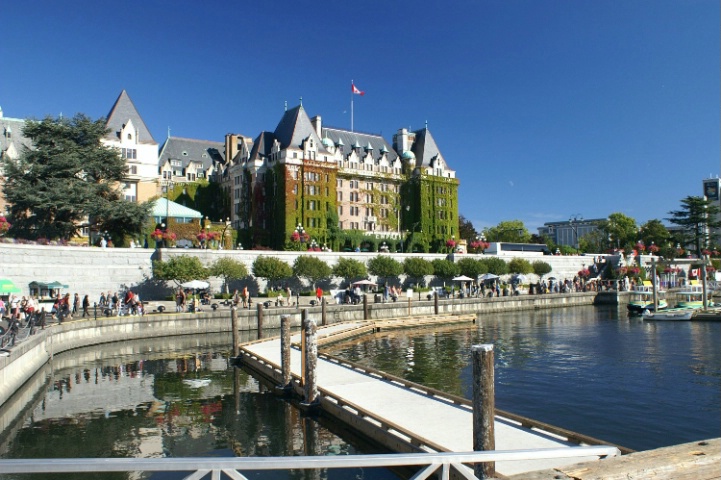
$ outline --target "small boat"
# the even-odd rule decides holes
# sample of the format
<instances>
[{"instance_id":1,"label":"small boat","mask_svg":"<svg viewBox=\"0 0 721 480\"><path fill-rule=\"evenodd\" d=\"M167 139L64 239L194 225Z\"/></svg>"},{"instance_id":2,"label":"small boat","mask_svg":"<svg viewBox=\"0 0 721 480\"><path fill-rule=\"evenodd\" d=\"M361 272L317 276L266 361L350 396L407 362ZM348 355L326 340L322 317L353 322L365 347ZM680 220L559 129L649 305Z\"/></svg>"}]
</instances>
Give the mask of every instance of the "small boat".
<instances>
[{"instance_id":1,"label":"small boat","mask_svg":"<svg viewBox=\"0 0 721 480\"><path fill-rule=\"evenodd\" d=\"M644 311L642 315L643 320L664 321L686 321L691 320L698 309L682 308L676 309L668 309L656 312Z\"/></svg>"},{"instance_id":2,"label":"small boat","mask_svg":"<svg viewBox=\"0 0 721 480\"><path fill-rule=\"evenodd\" d=\"M641 315L646 311L655 311L653 300L653 286L651 282L646 280L643 284L637 285L630 291L631 295L631 298L627 306L629 314L634 315ZM657 290L656 295L659 310L667 308L668 304L665 298L665 291Z\"/></svg>"},{"instance_id":3,"label":"small boat","mask_svg":"<svg viewBox=\"0 0 721 480\"><path fill-rule=\"evenodd\" d=\"M675 293L682 299L678 301L676 305L677 308L685 308L698 309L703 308L703 286L696 280L691 280L687 286L682 290ZM713 302L707 301L707 306L712 307L714 306Z\"/></svg>"}]
</instances>

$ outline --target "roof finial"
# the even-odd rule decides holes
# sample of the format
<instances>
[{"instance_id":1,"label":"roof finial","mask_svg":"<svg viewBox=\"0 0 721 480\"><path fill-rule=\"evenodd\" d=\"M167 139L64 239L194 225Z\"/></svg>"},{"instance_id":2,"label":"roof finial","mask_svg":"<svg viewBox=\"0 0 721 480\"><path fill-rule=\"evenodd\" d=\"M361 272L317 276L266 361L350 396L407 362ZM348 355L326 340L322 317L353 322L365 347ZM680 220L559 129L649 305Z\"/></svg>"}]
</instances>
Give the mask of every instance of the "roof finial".
<instances>
[{"instance_id":1,"label":"roof finial","mask_svg":"<svg viewBox=\"0 0 721 480\"><path fill-rule=\"evenodd\" d=\"M171 135L170 134L170 130L171 130L169 126L167 128L167 138L169 139Z\"/></svg>"},{"instance_id":2,"label":"roof finial","mask_svg":"<svg viewBox=\"0 0 721 480\"><path fill-rule=\"evenodd\" d=\"M299 100L300 101L300 105L302 108L302 95Z\"/></svg>"},{"instance_id":3,"label":"roof finial","mask_svg":"<svg viewBox=\"0 0 721 480\"><path fill-rule=\"evenodd\" d=\"M428 120L426 120L425 123L425 128L427 131L428 127Z\"/></svg>"},{"instance_id":4,"label":"roof finial","mask_svg":"<svg viewBox=\"0 0 721 480\"><path fill-rule=\"evenodd\" d=\"M286 100L284 103L284 111L287 111L287 106L288 102Z\"/></svg>"}]
</instances>

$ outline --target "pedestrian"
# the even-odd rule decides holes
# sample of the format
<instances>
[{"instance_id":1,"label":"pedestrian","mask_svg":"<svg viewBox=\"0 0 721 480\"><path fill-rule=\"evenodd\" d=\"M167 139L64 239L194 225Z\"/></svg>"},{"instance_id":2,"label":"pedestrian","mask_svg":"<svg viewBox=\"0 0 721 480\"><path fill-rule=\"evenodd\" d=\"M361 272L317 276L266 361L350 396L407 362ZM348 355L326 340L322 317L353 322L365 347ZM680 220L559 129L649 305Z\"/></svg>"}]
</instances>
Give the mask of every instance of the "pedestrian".
<instances>
[{"instance_id":1,"label":"pedestrian","mask_svg":"<svg viewBox=\"0 0 721 480\"><path fill-rule=\"evenodd\" d=\"M319 305L323 296L323 291L321 287L318 287L316 290L316 298Z\"/></svg>"},{"instance_id":2,"label":"pedestrian","mask_svg":"<svg viewBox=\"0 0 721 480\"><path fill-rule=\"evenodd\" d=\"M185 302L184 299L185 295L182 288L180 287L179 287L176 293L176 313L182 312L184 307L183 307Z\"/></svg>"},{"instance_id":3,"label":"pedestrian","mask_svg":"<svg viewBox=\"0 0 721 480\"><path fill-rule=\"evenodd\" d=\"M81 307L80 306L80 298L78 293L75 293L74 295L72 309L72 315L75 315L79 313Z\"/></svg>"},{"instance_id":4,"label":"pedestrian","mask_svg":"<svg viewBox=\"0 0 721 480\"><path fill-rule=\"evenodd\" d=\"M82 301L82 312L83 310L82 316L83 318L87 316L89 317L89 307L90 305L89 300L89 296L85 295Z\"/></svg>"},{"instance_id":5,"label":"pedestrian","mask_svg":"<svg viewBox=\"0 0 721 480\"><path fill-rule=\"evenodd\" d=\"M249 297L249 292L247 286L244 286L242 296L243 308L250 308Z\"/></svg>"}]
</instances>

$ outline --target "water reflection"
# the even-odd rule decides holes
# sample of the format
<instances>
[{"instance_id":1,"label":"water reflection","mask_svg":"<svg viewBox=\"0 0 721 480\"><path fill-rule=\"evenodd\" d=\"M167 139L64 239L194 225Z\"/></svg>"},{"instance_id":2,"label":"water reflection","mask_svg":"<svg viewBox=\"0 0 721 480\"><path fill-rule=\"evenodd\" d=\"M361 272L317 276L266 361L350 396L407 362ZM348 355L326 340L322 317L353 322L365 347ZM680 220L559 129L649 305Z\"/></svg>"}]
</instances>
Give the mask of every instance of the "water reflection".
<instances>
[{"instance_id":1,"label":"water reflection","mask_svg":"<svg viewBox=\"0 0 721 480\"><path fill-rule=\"evenodd\" d=\"M217 334L112 344L60 354L32 379L0 412L4 427L0 444L2 458L88 458L122 457L141 458L205 456L231 457L236 456L346 455L364 452L315 420L301 416L296 408L274 395L248 373L228 366L229 335ZM249 478L398 478L387 471L353 469L343 470L249 473ZM137 478L132 474L57 475L56 478ZM20 476L0 475L1 479L18 478L52 478L52 475ZM183 474L155 474L152 478L183 478Z\"/></svg>"},{"instance_id":2,"label":"water reflection","mask_svg":"<svg viewBox=\"0 0 721 480\"><path fill-rule=\"evenodd\" d=\"M366 338L332 347L330 353L441 390L468 398L472 395L470 349L473 344L494 343L497 408L513 412L635 449L647 449L719 436L721 353L718 342L721 327L719 323L667 322L652 323L626 317L625 312L612 308L583 307L481 316L473 327L449 327L431 330L384 332Z\"/></svg>"}]
</instances>

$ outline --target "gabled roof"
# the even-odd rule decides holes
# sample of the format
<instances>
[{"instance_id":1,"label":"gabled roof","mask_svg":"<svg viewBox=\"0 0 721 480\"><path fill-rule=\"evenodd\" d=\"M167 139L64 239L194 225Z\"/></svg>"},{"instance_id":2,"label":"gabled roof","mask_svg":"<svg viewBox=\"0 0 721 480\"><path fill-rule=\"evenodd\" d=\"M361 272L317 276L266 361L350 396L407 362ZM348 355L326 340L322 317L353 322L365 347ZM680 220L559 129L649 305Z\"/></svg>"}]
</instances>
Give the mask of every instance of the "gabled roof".
<instances>
[{"instance_id":1,"label":"gabled roof","mask_svg":"<svg viewBox=\"0 0 721 480\"><path fill-rule=\"evenodd\" d=\"M345 155L349 154L353 145L359 147L363 150L362 155L365 155L368 151L376 161L386 152L386 156L389 162L393 162L399 156L382 136L364 133L355 132L329 127L323 129L323 136L331 139L336 146L341 145L348 145L352 147L344 148L343 153Z\"/></svg>"},{"instance_id":2,"label":"gabled roof","mask_svg":"<svg viewBox=\"0 0 721 480\"><path fill-rule=\"evenodd\" d=\"M416 157L417 162L417 166L422 166L427 167L431 166L432 160L436 157L443 158L428 128L424 128L415 132L416 138L411 150L412 150Z\"/></svg>"},{"instance_id":3,"label":"gabled roof","mask_svg":"<svg viewBox=\"0 0 721 480\"><path fill-rule=\"evenodd\" d=\"M127 92L123 90L108 114L107 121L107 126L110 131L105 137L110 140L118 140L119 134L123 127L130 119L138 132L138 143L145 144L152 144L157 145L151 134L134 105Z\"/></svg>"},{"instance_id":4,"label":"gabled roof","mask_svg":"<svg viewBox=\"0 0 721 480\"><path fill-rule=\"evenodd\" d=\"M266 158L270 155L273 144L275 140L275 135L271 132L262 132L256 139L253 144L249 159L251 161L261 160Z\"/></svg>"},{"instance_id":5,"label":"gabled roof","mask_svg":"<svg viewBox=\"0 0 721 480\"><path fill-rule=\"evenodd\" d=\"M279 141L283 149L290 148L301 148L303 141L309 137L313 138L318 147L318 151L328 152L323 146L314 128L309 117L301 105L290 110L286 111L284 115L274 131L275 138Z\"/></svg>"},{"instance_id":6,"label":"gabled roof","mask_svg":"<svg viewBox=\"0 0 721 480\"><path fill-rule=\"evenodd\" d=\"M0 152L6 152L10 149L18 157L23 153L23 147L33 148L31 140L23 135L23 130L26 120L4 117L0 116Z\"/></svg>"},{"instance_id":7,"label":"gabled roof","mask_svg":"<svg viewBox=\"0 0 721 480\"><path fill-rule=\"evenodd\" d=\"M225 147L224 142L216 142L204 140L192 139L176 137L169 137L162 146L159 158L160 167L170 159L182 161L182 165L184 169L191 161L202 163L204 170L210 168L214 162L224 162L223 151Z\"/></svg>"}]
</instances>

